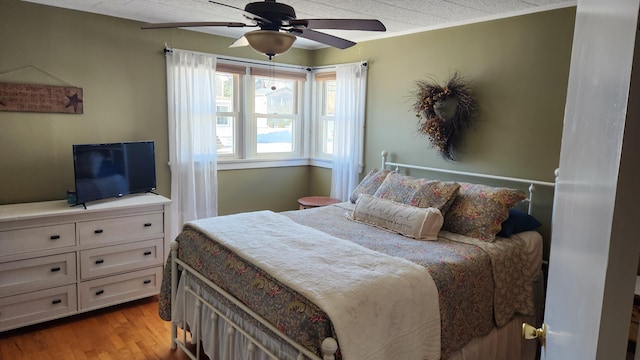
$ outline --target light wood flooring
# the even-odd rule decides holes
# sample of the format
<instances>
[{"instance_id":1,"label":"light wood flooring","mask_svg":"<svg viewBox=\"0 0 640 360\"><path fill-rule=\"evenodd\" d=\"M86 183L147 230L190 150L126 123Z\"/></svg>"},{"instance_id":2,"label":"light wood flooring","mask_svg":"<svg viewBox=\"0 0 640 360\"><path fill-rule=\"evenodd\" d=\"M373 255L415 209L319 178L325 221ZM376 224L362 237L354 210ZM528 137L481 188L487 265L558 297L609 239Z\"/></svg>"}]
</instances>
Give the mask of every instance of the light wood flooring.
<instances>
[{"instance_id":1,"label":"light wood flooring","mask_svg":"<svg viewBox=\"0 0 640 360\"><path fill-rule=\"evenodd\" d=\"M110 360L149 359L184 360L189 358L180 350L171 351L170 346L170 323L159 318L157 304L157 297L152 297L112 307L10 331L0 333L0 360L21 360L25 359L44 360L76 360L91 359Z\"/></svg>"}]
</instances>

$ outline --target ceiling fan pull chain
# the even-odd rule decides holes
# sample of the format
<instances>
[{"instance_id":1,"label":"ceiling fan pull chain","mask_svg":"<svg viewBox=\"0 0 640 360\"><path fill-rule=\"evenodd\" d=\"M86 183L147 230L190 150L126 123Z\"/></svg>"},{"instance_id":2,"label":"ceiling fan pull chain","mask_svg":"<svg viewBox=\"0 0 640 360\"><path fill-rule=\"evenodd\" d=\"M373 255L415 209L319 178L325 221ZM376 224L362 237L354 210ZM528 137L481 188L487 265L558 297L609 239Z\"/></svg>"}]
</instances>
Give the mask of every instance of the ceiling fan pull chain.
<instances>
[{"instance_id":1,"label":"ceiling fan pull chain","mask_svg":"<svg viewBox=\"0 0 640 360\"><path fill-rule=\"evenodd\" d=\"M277 89L275 84L274 73L274 64L272 58L273 57L269 57L271 74L271 84L272 82L271 90L274 91Z\"/></svg>"}]
</instances>

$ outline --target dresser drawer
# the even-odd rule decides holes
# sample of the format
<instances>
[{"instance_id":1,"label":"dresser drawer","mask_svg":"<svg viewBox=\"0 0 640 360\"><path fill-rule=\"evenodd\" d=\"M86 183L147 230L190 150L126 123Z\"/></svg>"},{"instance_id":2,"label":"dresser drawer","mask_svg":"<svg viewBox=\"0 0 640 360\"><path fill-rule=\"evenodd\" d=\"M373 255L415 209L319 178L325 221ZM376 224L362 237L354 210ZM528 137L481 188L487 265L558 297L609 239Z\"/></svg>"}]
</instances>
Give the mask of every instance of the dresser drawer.
<instances>
[{"instance_id":1,"label":"dresser drawer","mask_svg":"<svg viewBox=\"0 0 640 360\"><path fill-rule=\"evenodd\" d=\"M81 310L85 310L103 307L148 296L157 295L160 290L160 286L162 278L163 267L160 266L153 268L84 282L79 285L80 297L80 306Z\"/></svg>"},{"instance_id":2,"label":"dresser drawer","mask_svg":"<svg viewBox=\"0 0 640 360\"><path fill-rule=\"evenodd\" d=\"M0 263L0 296L7 296L64 285L71 284L76 282L76 253L67 253L65 254L55 255L5 263Z\"/></svg>"},{"instance_id":3,"label":"dresser drawer","mask_svg":"<svg viewBox=\"0 0 640 360\"><path fill-rule=\"evenodd\" d=\"M13 296L0 298L0 331L6 330L35 323L57 318L77 312L76 291L76 284L54 288Z\"/></svg>"},{"instance_id":4,"label":"dresser drawer","mask_svg":"<svg viewBox=\"0 0 640 360\"><path fill-rule=\"evenodd\" d=\"M86 279L113 274L120 272L134 270L152 266L163 264L163 237L158 239L143 241L127 244L104 247L88 250L81 251L80 255L81 279Z\"/></svg>"},{"instance_id":5,"label":"dresser drawer","mask_svg":"<svg viewBox=\"0 0 640 360\"><path fill-rule=\"evenodd\" d=\"M113 218L83 222L78 223L79 242L82 244L107 243L142 236L159 234L163 233L163 213L151 213L149 214L136 215L124 217Z\"/></svg>"},{"instance_id":6,"label":"dresser drawer","mask_svg":"<svg viewBox=\"0 0 640 360\"><path fill-rule=\"evenodd\" d=\"M73 246L76 244L75 235L75 223L55 225L14 230L0 231L0 256L52 249Z\"/></svg>"}]
</instances>

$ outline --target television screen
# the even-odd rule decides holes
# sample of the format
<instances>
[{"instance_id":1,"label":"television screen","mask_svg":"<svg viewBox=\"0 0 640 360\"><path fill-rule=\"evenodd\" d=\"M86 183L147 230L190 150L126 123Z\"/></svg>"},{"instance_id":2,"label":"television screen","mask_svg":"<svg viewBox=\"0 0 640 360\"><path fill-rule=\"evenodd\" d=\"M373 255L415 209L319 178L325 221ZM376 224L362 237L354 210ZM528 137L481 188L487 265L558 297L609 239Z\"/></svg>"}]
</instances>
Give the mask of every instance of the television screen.
<instances>
[{"instance_id":1,"label":"television screen","mask_svg":"<svg viewBox=\"0 0 640 360\"><path fill-rule=\"evenodd\" d=\"M73 145L74 172L76 193L76 204L84 204L90 201L113 197L119 197L130 194L155 190L156 185L154 141L142 141L140 142L126 142L118 143Z\"/></svg>"}]
</instances>

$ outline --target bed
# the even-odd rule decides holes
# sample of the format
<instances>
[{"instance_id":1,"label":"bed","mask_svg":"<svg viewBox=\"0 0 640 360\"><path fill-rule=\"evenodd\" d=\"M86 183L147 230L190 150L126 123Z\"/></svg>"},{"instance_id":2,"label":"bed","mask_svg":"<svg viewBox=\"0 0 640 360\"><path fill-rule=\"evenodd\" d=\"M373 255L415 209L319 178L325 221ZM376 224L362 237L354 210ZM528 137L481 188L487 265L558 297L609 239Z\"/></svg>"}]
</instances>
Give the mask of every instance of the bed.
<instances>
[{"instance_id":1,"label":"bed","mask_svg":"<svg viewBox=\"0 0 640 360\"><path fill-rule=\"evenodd\" d=\"M385 151L380 169L372 169L352 194L350 201L318 208L283 212L259 211L198 220L186 224L171 246L172 254L167 262L160 297L160 317L172 321L172 347L182 347L192 358L229 359L454 359L535 359L537 343L521 341L522 321L540 325L543 301L542 258L543 238L535 229L541 224L525 211L516 209L527 198L530 212L535 185L553 187L553 183L511 178L499 178L520 185L529 185L529 193L507 187L486 186L473 182L442 181L416 178L399 173L400 168L429 169L417 166L388 162ZM496 177L465 173L460 175L484 178Z\"/></svg>"}]
</instances>

